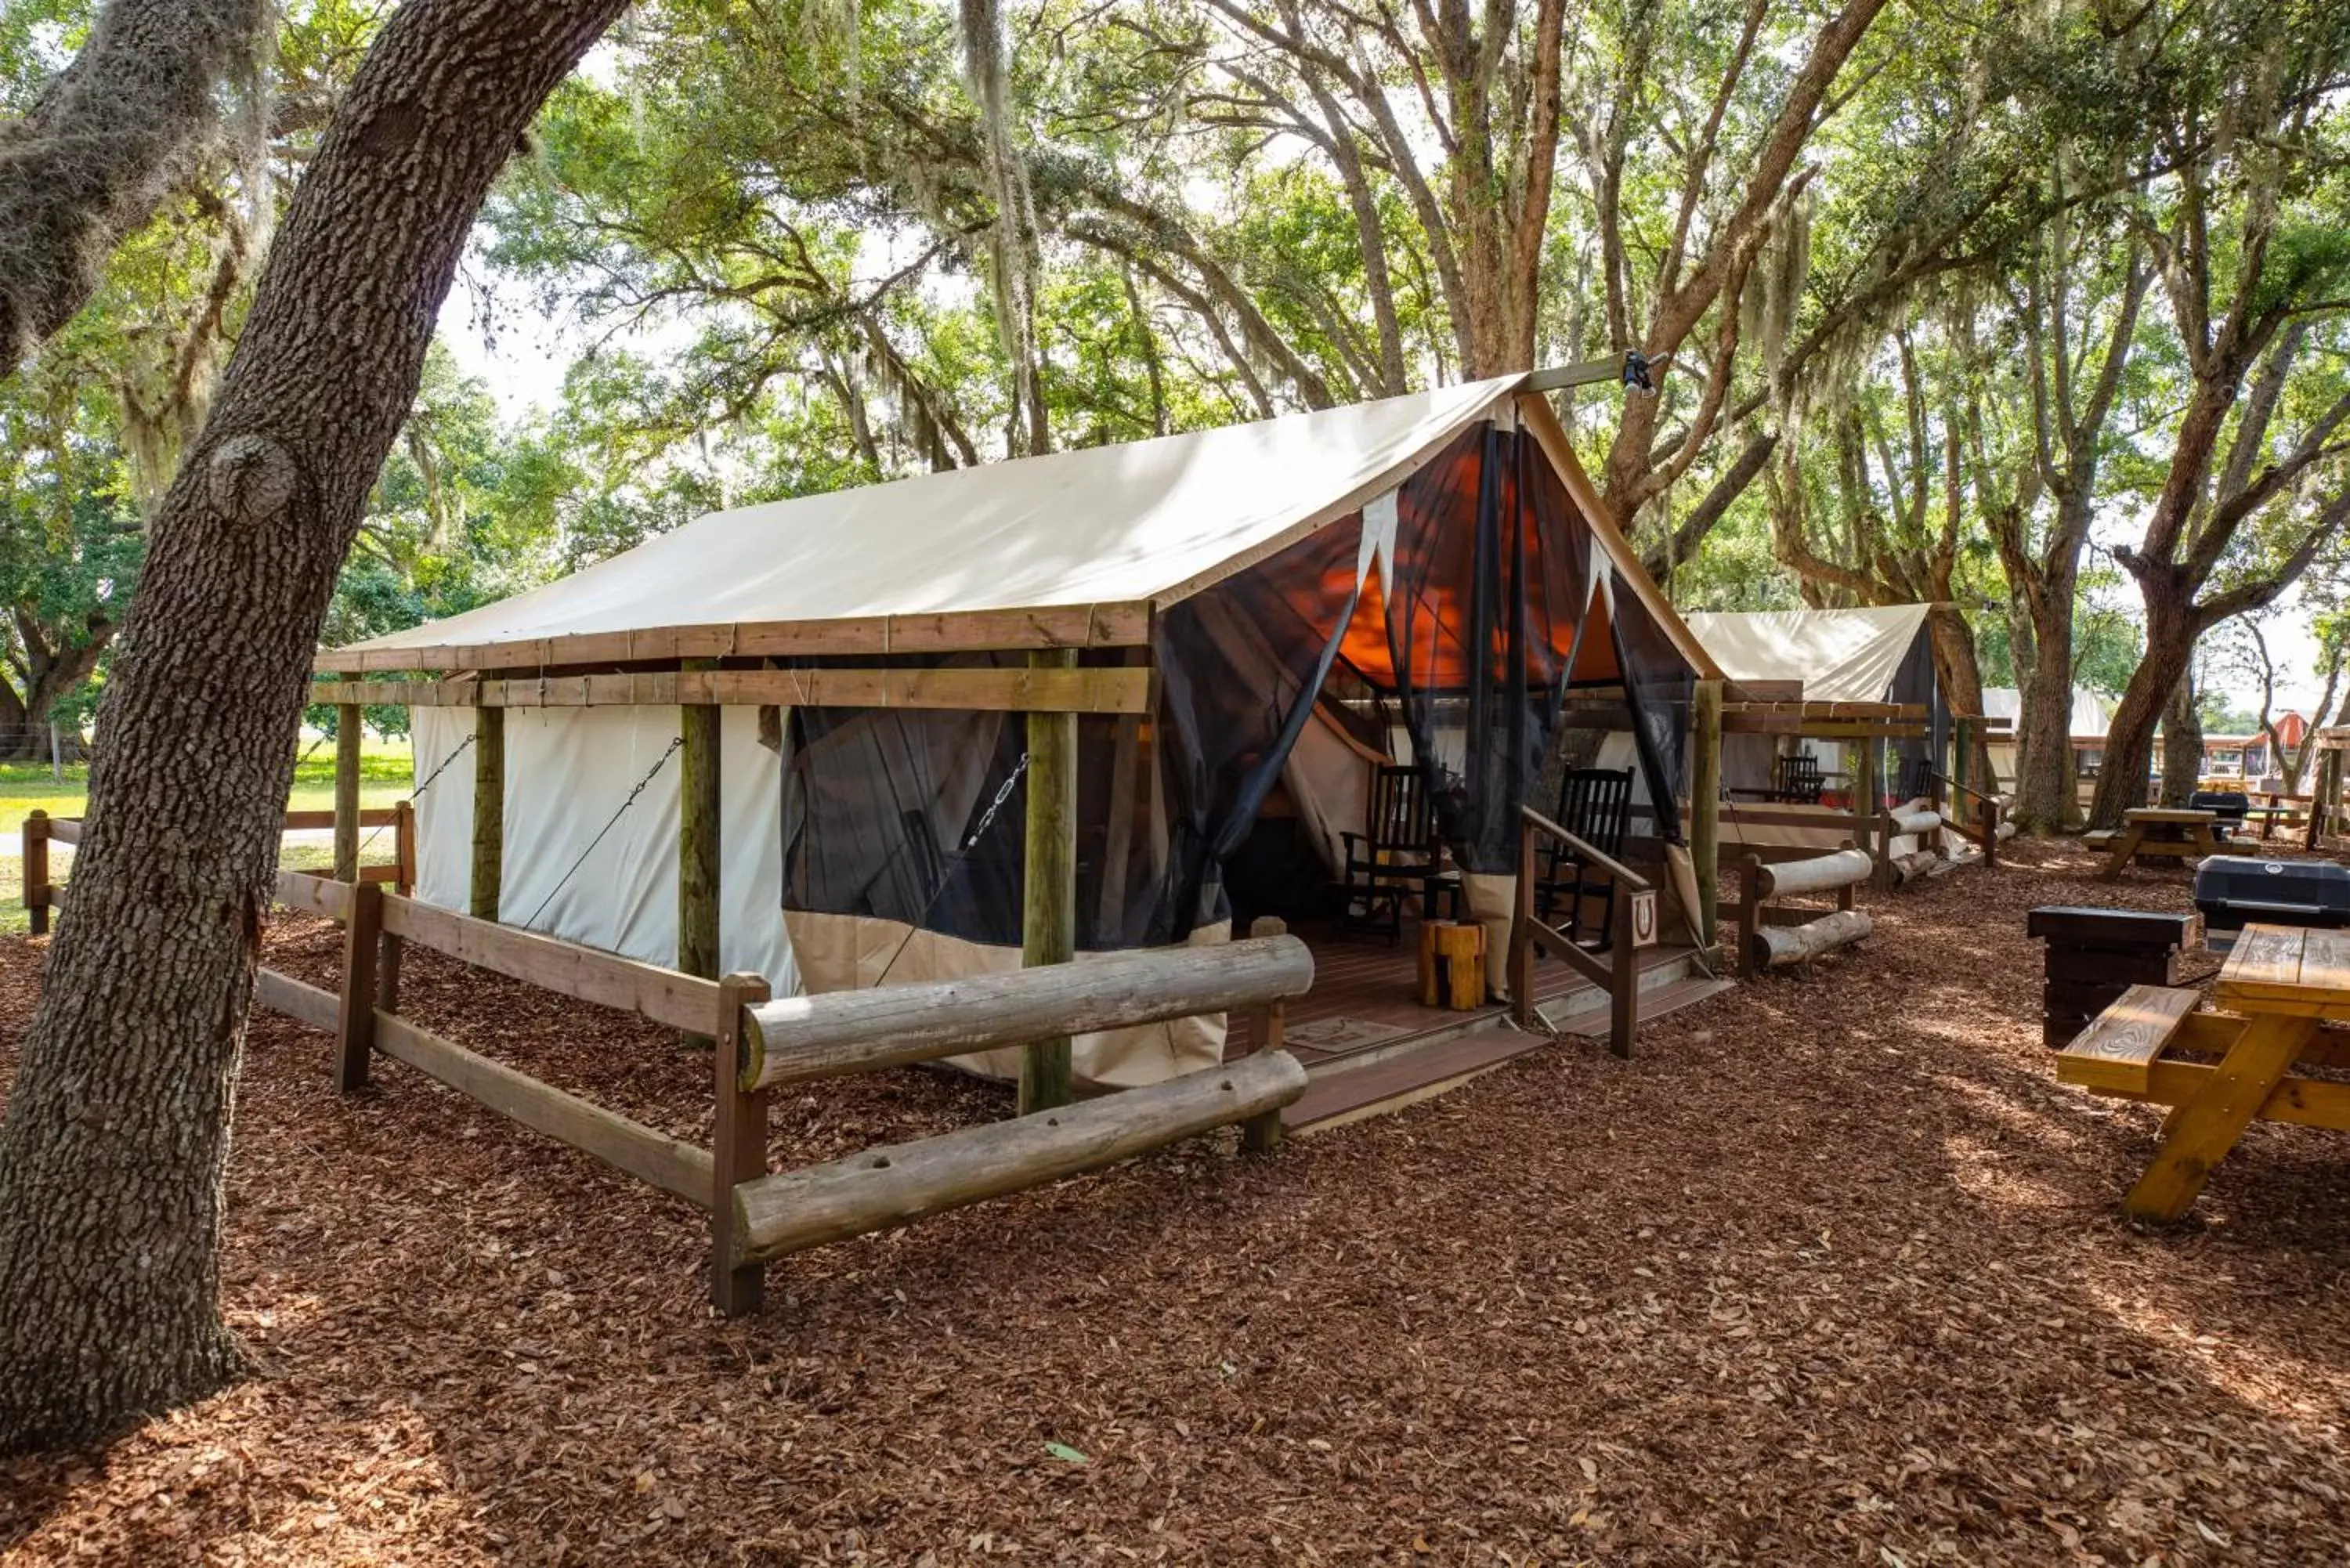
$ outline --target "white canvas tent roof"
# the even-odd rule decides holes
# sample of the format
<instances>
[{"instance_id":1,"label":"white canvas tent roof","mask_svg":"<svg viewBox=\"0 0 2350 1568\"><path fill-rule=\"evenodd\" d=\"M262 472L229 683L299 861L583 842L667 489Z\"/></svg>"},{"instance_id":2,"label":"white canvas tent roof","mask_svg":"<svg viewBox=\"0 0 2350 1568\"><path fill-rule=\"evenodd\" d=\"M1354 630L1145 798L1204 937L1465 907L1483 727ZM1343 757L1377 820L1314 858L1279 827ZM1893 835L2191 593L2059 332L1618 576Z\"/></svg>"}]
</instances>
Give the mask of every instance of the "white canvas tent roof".
<instances>
[{"instance_id":1,"label":"white canvas tent roof","mask_svg":"<svg viewBox=\"0 0 2350 1568\"><path fill-rule=\"evenodd\" d=\"M1854 608L1686 614L1684 620L1730 680L1800 680L1805 701L1884 701L1926 618L1929 606L1906 605Z\"/></svg>"},{"instance_id":2,"label":"white canvas tent roof","mask_svg":"<svg viewBox=\"0 0 2350 1568\"><path fill-rule=\"evenodd\" d=\"M1506 414L1524 376L1512 376L1366 403L1150 440L980 465L712 514L554 583L448 619L352 645L341 653L385 655L405 649L482 649L469 663L494 664L496 645L666 628L884 620L966 613L1169 605L1266 557L1388 491L1499 403ZM1596 503L1547 410L1535 408L1528 422L1559 464L1596 537L1693 663L1703 657ZM365 668L395 668L379 656Z\"/></svg>"}]
</instances>

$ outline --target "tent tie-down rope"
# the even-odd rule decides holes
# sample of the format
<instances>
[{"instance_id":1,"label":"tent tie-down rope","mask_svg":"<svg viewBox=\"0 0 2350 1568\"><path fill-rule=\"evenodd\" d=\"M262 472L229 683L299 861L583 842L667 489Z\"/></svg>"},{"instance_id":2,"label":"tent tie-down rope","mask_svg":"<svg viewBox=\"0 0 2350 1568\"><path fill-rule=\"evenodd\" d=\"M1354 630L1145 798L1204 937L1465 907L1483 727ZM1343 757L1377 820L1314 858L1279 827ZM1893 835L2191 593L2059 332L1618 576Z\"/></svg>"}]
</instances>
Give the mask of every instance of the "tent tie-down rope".
<instances>
[{"instance_id":1,"label":"tent tie-down rope","mask_svg":"<svg viewBox=\"0 0 2350 1568\"><path fill-rule=\"evenodd\" d=\"M469 735L441 762L421 784L417 784L407 798L411 805L479 738L477 732ZM355 861L362 857L389 824L379 824L359 844L354 853Z\"/></svg>"},{"instance_id":2,"label":"tent tie-down rope","mask_svg":"<svg viewBox=\"0 0 2350 1568\"><path fill-rule=\"evenodd\" d=\"M981 842L1030 766L1031 754L1024 750L1011 774L1001 786L962 846L948 859L931 893L909 924L909 928L871 987L881 987L926 918L951 882L955 869Z\"/></svg>"},{"instance_id":3,"label":"tent tie-down rope","mask_svg":"<svg viewBox=\"0 0 2350 1568\"><path fill-rule=\"evenodd\" d=\"M553 899L584 865L612 828L633 805L671 757L682 747L682 734L673 738L660 755L636 784L619 807L546 897L524 925L535 929L542 915Z\"/></svg>"}]
</instances>

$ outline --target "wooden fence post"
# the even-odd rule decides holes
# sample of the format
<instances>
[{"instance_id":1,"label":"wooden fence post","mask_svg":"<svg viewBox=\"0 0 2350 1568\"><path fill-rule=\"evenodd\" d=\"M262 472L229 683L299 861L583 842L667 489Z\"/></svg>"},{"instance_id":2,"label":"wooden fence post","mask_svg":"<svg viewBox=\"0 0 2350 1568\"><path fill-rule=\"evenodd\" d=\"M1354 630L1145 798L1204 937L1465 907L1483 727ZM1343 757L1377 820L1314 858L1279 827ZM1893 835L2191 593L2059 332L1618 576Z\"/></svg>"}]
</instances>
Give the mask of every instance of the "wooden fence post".
<instances>
[{"instance_id":1,"label":"wooden fence post","mask_svg":"<svg viewBox=\"0 0 2350 1568\"><path fill-rule=\"evenodd\" d=\"M383 922L382 887L377 883L356 883L351 886L350 914L345 930L345 973L339 1000L337 1085L342 1093L351 1092L367 1085L375 1031L375 1011L379 1003L379 964Z\"/></svg>"},{"instance_id":2,"label":"wooden fence post","mask_svg":"<svg viewBox=\"0 0 2350 1568\"><path fill-rule=\"evenodd\" d=\"M1619 1058L1629 1059L1633 1054L1633 1041L1638 1023L1638 966L1631 890L1618 885L1611 887L1609 918L1611 949L1610 1023L1610 1051Z\"/></svg>"},{"instance_id":3,"label":"wooden fence post","mask_svg":"<svg viewBox=\"0 0 2350 1568\"><path fill-rule=\"evenodd\" d=\"M1751 978L1757 971L1752 958L1757 930L1761 923L1762 864L1758 855L1748 853L1741 865L1742 892L1737 943L1741 971Z\"/></svg>"},{"instance_id":4,"label":"wooden fence post","mask_svg":"<svg viewBox=\"0 0 2350 1568\"><path fill-rule=\"evenodd\" d=\"M1705 678L1695 682L1690 788L1691 804L1690 852L1700 906L1698 912L1700 943L1710 950L1715 945L1719 913L1719 830L1721 793L1721 681Z\"/></svg>"},{"instance_id":5,"label":"wooden fence post","mask_svg":"<svg viewBox=\"0 0 2350 1568\"><path fill-rule=\"evenodd\" d=\"M502 875L503 807L504 774L504 707L481 706L474 709L476 728L469 912L477 919L499 920Z\"/></svg>"},{"instance_id":6,"label":"wooden fence post","mask_svg":"<svg viewBox=\"0 0 2350 1568\"><path fill-rule=\"evenodd\" d=\"M721 786L722 708L707 704L689 704L679 707L681 742L679 838L678 922L676 965L681 971L704 978L717 978L719 971L722 813ZM715 668L715 659L691 659L681 666L689 670ZM710 1042L689 1036L697 1044Z\"/></svg>"},{"instance_id":7,"label":"wooden fence post","mask_svg":"<svg viewBox=\"0 0 2350 1568\"><path fill-rule=\"evenodd\" d=\"M397 872L394 889L402 897L412 897L417 869L417 847L413 800L407 799L395 803L393 821Z\"/></svg>"},{"instance_id":8,"label":"wooden fence post","mask_svg":"<svg viewBox=\"0 0 2350 1568\"><path fill-rule=\"evenodd\" d=\"M1032 711L1025 718L1029 767L1026 780L1023 966L1035 967L1068 962L1075 957L1076 739L1076 715ZM1035 1042L1024 1048L1017 1109L1022 1116L1069 1104L1073 1096L1071 1040L1065 1036ZM1028 659L1031 669L1076 669L1077 656L1072 649L1034 651Z\"/></svg>"},{"instance_id":9,"label":"wooden fence post","mask_svg":"<svg viewBox=\"0 0 2350 1568\"><path fill-rule=\"evenodd\" d=\"M339 704L338 710L334 805L333 857L335 879L352 883L358 879L360 831L360 794L363 733L362 709L357 704ZM357 676L346 675L343 680L356 680Z\"/></svg>"},{"instance_id":10,"label":"wooden fence post","mask_svg":"<svg viewBox=\"0 0 2350 1568\"><path fill-rule=\"evenodd\" d=\"M21 829L23 899L28 911L30 934L46 935L49 929L49 895L48 815L44 810L31 810Z\"/></svg>"},{"instance_id":11,"label":"wooden fence post","mask_svg":"<svg viewBox=\"0 0 2350 1568\"><path fill-rule=\"evenodd\" d=\"M1999 801L1995 798L1985 798L1981 804L1984 866L1986 869L1996 868L2001 812Z\"/></svg>"},{"instance_id":12,"label":"wooden fence post","mask_svg":"<svg viewBox=\"0 0 2350 1568\"><path fill-rule=\"evenodd\" d=\"M763 1304L764 1268L758 1263L736 1267L734 1187L765 1175L769 1090L745 1092L742 1086L742 1050L745 1009L770 1000L770 987L763 977L735 972L722 979L713 1051L715 1108L713 1140L713 1186L711 1197L712 1248L712 1304L731 1318L757 1311Z\"/></svg>"},{"instance_id":13,"label":"wooden fence post","mask_svg":"<svg viewBox=\"0 0 2350 1568\"><path fill-rule=\"evenodd\" d=\"M1244 1153L1269 1154L1280 1147L1284 1134L1280 1107L1274 1107L1242 1123L1241 1147ZM1261 1054L1284 1048L1284 1003L1275 1000L1256 1014L1253 1054Z\"/></svg>"},{"instance_id":14,"label":"wooden fence post","mask_svg":"<svg viewBox=\"0 0 2350 1568\"><path fill-rule=\"evenodd\" d=\"M1507 971L1509 981L1513 1021L1521 1030L1533 1031L1537 1018L1534 991L1534 945L1531 924L1534 918L1536 848L1534 830L1522 817L1518 825L1519 846Z\"/></svg>"},{"instance_id":15,"label":"wooden fence post","mask_svg":"<svg viewBox=\"0 0 2350 1568\"><path fill-rule=\"evenodd\" d=\"M1890 845L1894 833L1892 813L1884 802L1884 740L1873 734L1859 741L1860 764L1854 780L1855 808L1859 819L1863 843L1872 843L1877 858L1874 884L1879 891L1888 890L1895 885Z\"/></svg>"}]
</instances>

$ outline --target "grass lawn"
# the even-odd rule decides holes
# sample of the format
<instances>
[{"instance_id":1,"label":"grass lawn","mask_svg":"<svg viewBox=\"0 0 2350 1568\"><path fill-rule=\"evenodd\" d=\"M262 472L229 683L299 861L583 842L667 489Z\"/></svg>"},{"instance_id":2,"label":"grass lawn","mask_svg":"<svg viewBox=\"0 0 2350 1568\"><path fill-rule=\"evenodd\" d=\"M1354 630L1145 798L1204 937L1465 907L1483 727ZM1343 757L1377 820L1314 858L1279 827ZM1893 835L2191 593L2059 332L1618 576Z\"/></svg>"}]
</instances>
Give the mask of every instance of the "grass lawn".
<instances>
[{"instance_id":1,"label":"grass lawn","mask_svg":"<svg viewBox=\"0 0 2350 1568\"><path fill-rule=\"evenodd\" d=\"M0 763L0 933L22 933L29 928L28 915L22 903L22 861L15 837L25 817L36 808L55 816L80 816L86 805L87 766L68 766L62 780L54 777L47 764ZM363 807L386 806L407 797L412 780L409 741L369 736L362 752L361 787ZM334 748L322 742L308 751L298 763L287 806L289 810L331 809L333 803ZM326 863L331 853L323 846L293 845L286 848L282 864L289 867ZM52 846L52 878L69 877L70 848Z\"/></svg>"}]
</instances>

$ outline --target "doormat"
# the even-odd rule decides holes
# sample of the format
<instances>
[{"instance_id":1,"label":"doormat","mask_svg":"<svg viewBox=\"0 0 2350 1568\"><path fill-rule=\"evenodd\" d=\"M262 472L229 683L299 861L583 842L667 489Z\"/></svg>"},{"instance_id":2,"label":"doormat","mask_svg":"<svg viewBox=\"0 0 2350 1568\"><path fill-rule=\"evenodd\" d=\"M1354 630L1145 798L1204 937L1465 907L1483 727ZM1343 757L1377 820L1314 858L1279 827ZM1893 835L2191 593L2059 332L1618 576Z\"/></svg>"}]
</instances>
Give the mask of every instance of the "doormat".
<instances>
[{"instance_id":1,"label":"doormat","mask_svg":"<svg viewBox=\"0 0 2350 1568\"><path fill-rule=\"evenodd\" d=\"M1284 1044L1334 1054L1362 1049L1406 1035L1411 1031L1398 1025L1342 1016L1336 1016L1288 1026L1284 1033Z\"/></svg>"}]
</instances>

